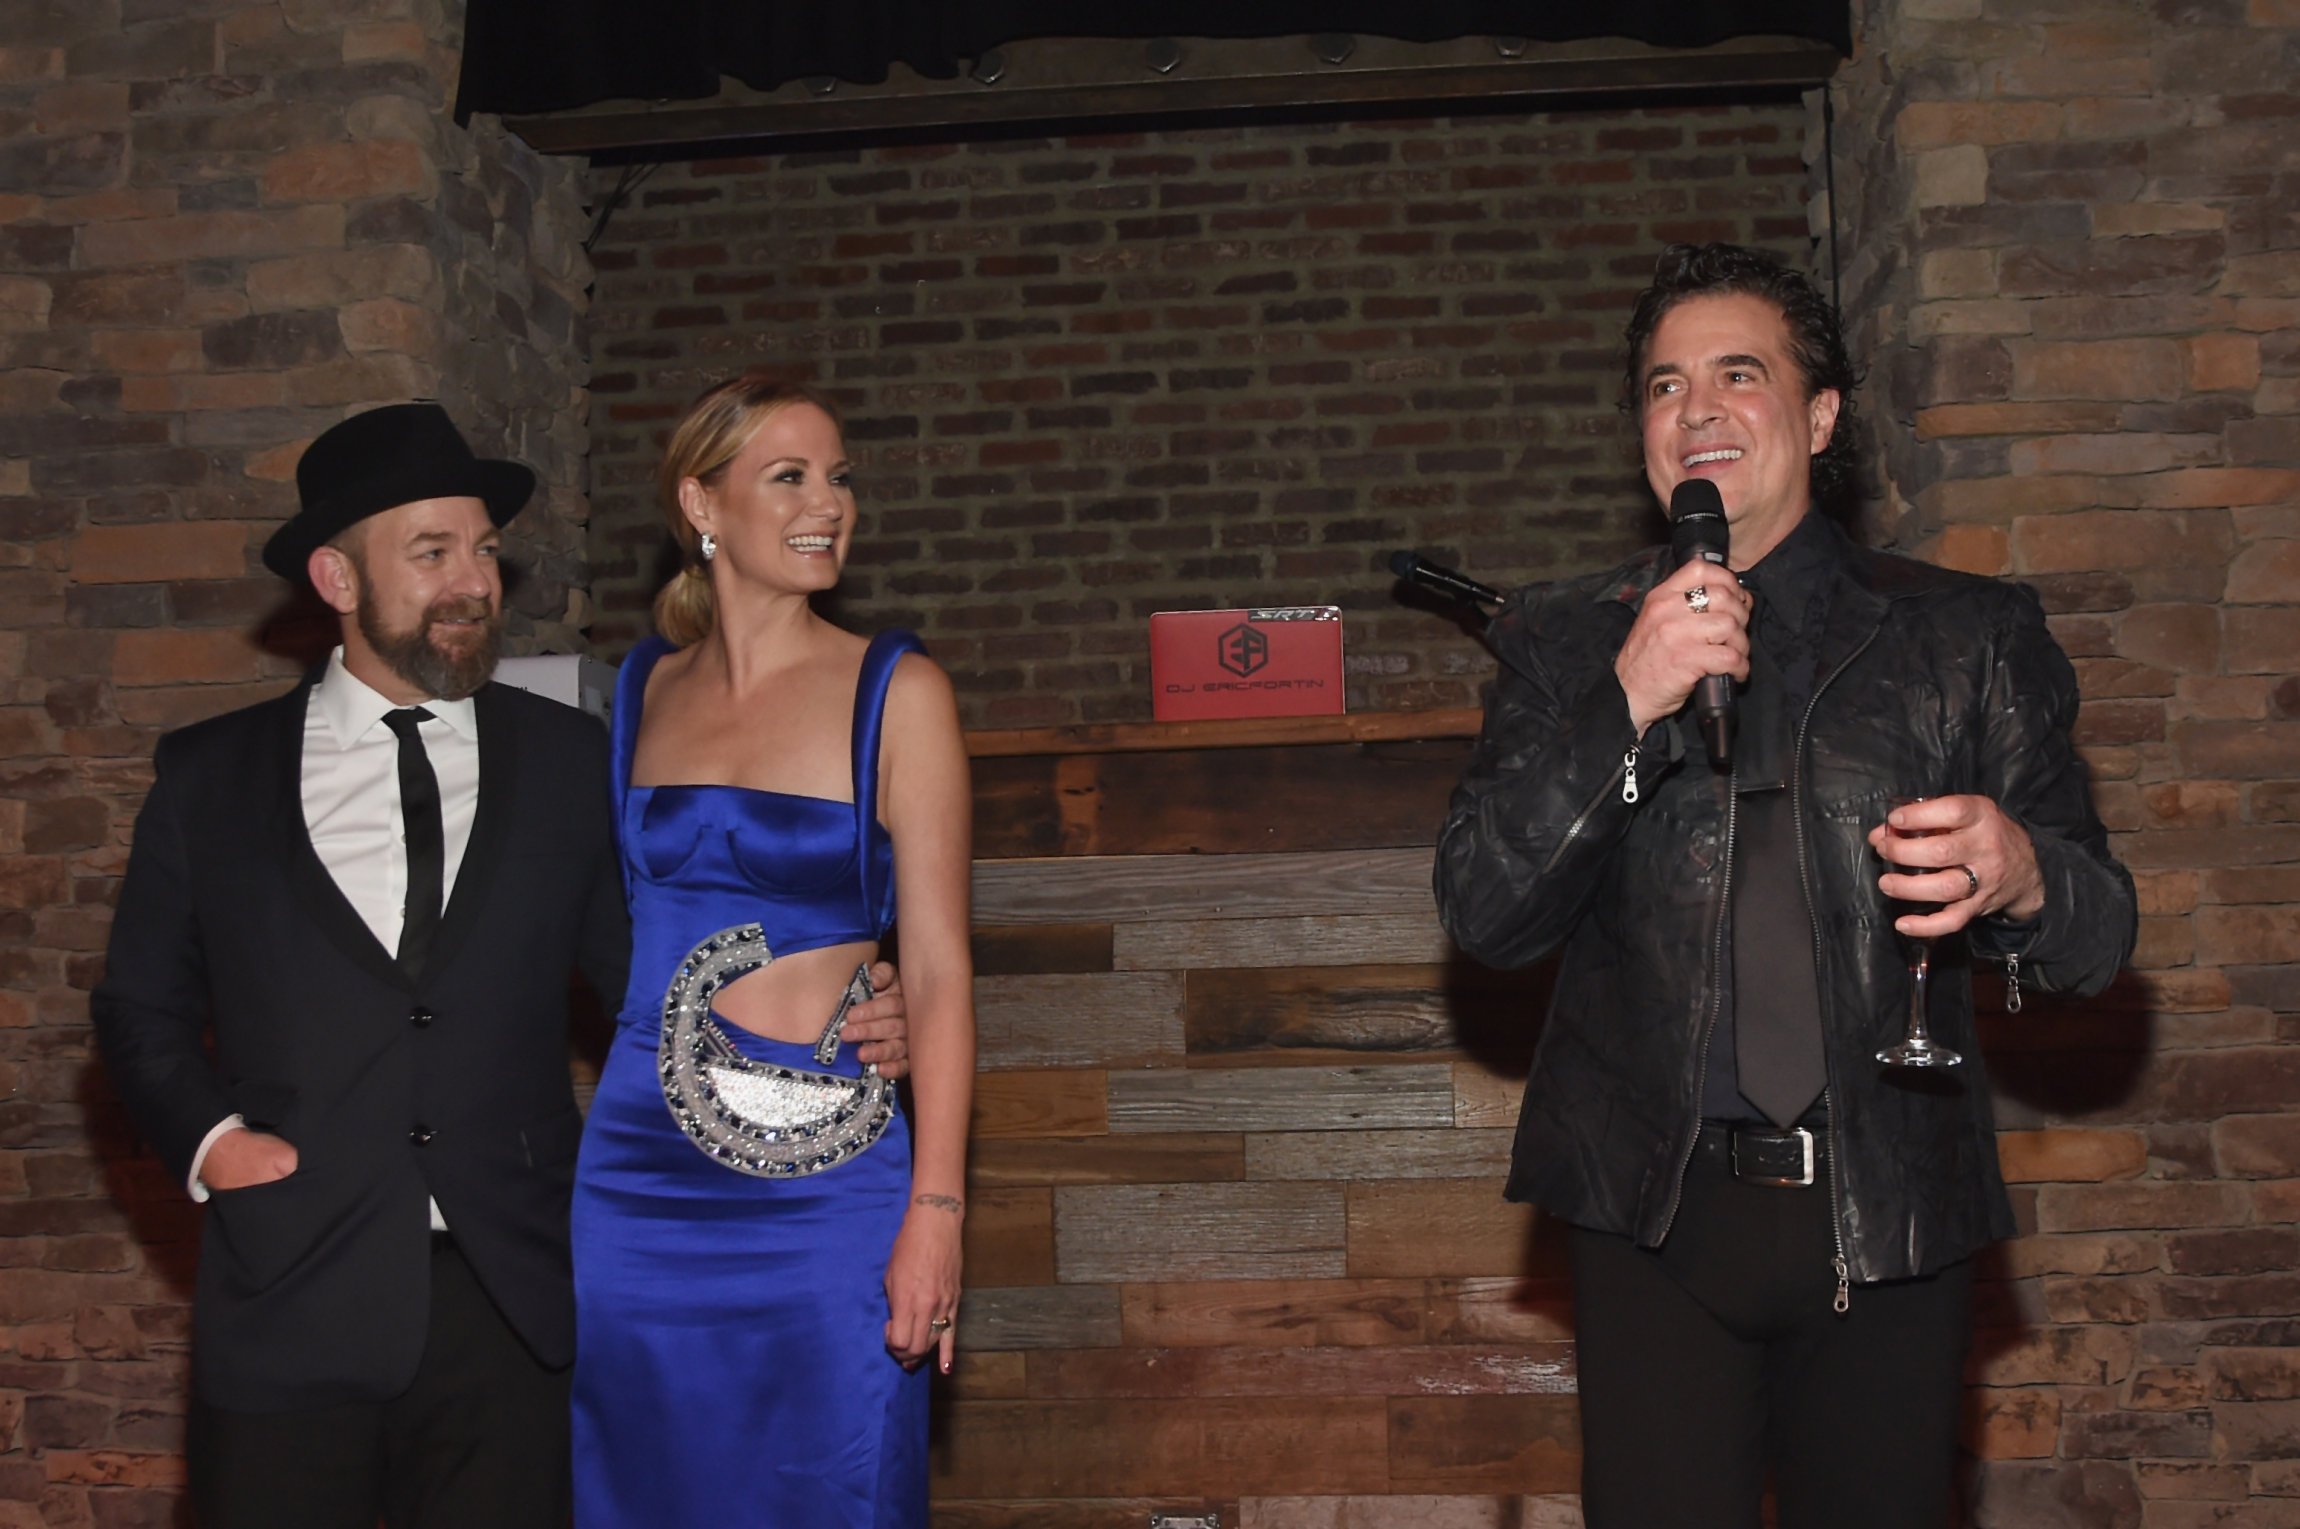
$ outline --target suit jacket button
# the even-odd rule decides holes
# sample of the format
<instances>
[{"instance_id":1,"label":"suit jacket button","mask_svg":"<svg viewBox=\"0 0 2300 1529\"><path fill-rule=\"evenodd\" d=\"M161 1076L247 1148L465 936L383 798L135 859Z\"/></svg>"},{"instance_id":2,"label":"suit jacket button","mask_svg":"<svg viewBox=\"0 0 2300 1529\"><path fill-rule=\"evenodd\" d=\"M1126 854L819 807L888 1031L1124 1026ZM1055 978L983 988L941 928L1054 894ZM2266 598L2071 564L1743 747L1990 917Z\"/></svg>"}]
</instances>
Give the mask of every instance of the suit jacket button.
<instances>
[{"instance_id":1,"label":"suit jacket button","mask_svg":"<svg viewBox=\"0 0 2300 1529\"><path fill-rule=\"evenodd\" d=\"M437 1133L432 1129L419 1123L409 1132L409 1139L414 1146L421 1147L428 1145L435 1137Z\"/></svg>"},{"instance_id":2,"label":"suit jacket button","mask_svg":"<svg viewBox=\"0 0 2300 1529\"><path fill-rule=\"evenodd\" d=\"M425 1006L419 1005L410 1010L409 1019L416 1028L426 1028L431 1025L435 1017L432 1010Z\"/></svg>"}]
</instances>

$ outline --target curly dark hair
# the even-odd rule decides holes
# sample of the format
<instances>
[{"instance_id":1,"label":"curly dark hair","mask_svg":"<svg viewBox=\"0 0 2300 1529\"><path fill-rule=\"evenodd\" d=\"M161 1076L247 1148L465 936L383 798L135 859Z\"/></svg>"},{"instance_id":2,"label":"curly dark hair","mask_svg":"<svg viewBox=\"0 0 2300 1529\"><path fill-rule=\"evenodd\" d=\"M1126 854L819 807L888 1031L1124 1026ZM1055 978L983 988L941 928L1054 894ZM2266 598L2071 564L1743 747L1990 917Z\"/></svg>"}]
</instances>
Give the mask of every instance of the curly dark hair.
<instances>
[{"instance_id":1,"label":"curly dark hair","mask_svg":"<svg viewBox=\"0 0 2300 1529\"><path fill-rule=\"evenodd\" d=\"M1736 293L1759 297L1779 309L1787 326L1791 355L1801 370L1808 399L1822 389L1836 389L1841 399L1830 444L1810 459L1810 483L1815 503L1828 506L1849 492L1858 482L1854 394L1862 376L1849 357L1836 311L1808 279L1766 251L1718 242L1698 245L1680 243L1667 246L1657 262L1653 282L1639 295L1625 332L1626 349L1620 408L1634 418L1641 414L1647 347L1662 317L1677 304L1692 297Z\"/></svg>"}]
</instances>

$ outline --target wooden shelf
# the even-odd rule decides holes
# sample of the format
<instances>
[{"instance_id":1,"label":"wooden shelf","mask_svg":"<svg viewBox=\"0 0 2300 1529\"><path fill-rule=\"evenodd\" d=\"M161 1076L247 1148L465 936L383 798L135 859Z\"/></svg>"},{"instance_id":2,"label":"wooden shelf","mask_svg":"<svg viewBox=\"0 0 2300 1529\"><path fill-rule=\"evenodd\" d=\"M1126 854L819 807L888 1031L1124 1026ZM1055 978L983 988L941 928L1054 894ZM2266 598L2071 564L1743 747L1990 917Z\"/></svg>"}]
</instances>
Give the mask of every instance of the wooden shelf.
<instances>
[{"instance_id":1,"label":"wooden shelf","mask_svg":"<svg viewBox=\"0 0 2300 1529\"><path fill-rule=\"evenodd\" d=\"M1476 737L1483 719L1476 707L1327 716L1232 719L1188 722L1103 724L971 732L966 735L968 754L976 758L1178 751L1182 750L1436 740Z\"/></svg>"}]
</instances>

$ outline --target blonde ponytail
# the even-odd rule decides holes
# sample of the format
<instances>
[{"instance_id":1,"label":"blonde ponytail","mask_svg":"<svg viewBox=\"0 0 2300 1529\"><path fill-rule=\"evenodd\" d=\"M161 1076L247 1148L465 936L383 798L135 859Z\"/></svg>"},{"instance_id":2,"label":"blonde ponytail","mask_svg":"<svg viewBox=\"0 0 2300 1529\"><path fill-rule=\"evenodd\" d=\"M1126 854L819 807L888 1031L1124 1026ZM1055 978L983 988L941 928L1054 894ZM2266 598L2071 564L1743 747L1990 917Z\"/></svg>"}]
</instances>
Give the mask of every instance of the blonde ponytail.
<instances>
[{"instance_id":1,"label":"blonde ponytail","mask_svg":"<svg viewBox=\"0 0 2300 1529\"><path fill-rule=\"evenodd\" d=\"M716 488L726 469L769 416L793 404L806 403L822 410L843 435L843 420L834 402L809 386L785 381L764 368L753 368L700 394L673 429L658 471L659 498L668 527L681 552L681 568L654 598L653 619L658 632L675 646L686 647L708 636L715 624L715 602L709 568L701 553L698 533L679 506L680 484L692 477L708 488Z\"/></svg>"},{"instance_id":2,"label":"blonde ponytail","mask_svg":"<svg viewBox=\"0 0 2300 1529\"><path fill-rule=\"evenodd\" d=\"M706 637L712 629L715 619L715 603L707 567L697 562L685 563L656 596L653 605L653 620L657 632L676 647L686 647Z\"/></svg>"}]
</instances>

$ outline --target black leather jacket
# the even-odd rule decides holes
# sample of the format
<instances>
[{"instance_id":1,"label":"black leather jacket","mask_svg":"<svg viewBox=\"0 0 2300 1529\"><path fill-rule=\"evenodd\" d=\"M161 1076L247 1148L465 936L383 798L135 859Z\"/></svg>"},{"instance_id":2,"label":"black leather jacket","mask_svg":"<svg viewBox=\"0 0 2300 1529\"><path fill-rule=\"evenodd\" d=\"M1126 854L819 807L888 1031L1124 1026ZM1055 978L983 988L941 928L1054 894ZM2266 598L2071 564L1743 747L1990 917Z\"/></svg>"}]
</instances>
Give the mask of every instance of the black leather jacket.
<instances>
[{"instance_id":1,"label":"black leather jacket","mask_svg":"<svg viewBox=\"0 0 2300 1529\"><path fill-rule=\"evenodd\" d=\"M1801 864L1814 921L1831 1105L1829 1190L1851 1279L1868 1282L1929 1273L2015 1231L1998 1167L1989 1092L1973 1026L1969 956L2014 957L2023 988L2093 993L2107 985L2131 953L2138 920L2131 878L2111 856L2068 734L2079 704L2074 672L2048 631L2034 591L1854 547L1843 540L1813 699L1796 727ZM1638 739L1612 666L1644 596L1668 569L1658 548L1609 573L1520 592L1495 620L1488 637L1502 664L1473 763L1454 797L1436 857L1436 893L1443 924L1464 952L1489 965L1519 968L1564 950L1516 1136L1508 1193L1572 1222L1658 1246L1669 1233L1694 1140L1717 990L1732 790L1686 727L1665 720ZM1934 1035L1969 1059L1963 1066L1914 1076L1878 1065L1872 1054L1900 1035L1911 979L1876 879L1883 869L1865 839L1893 796L1986 794L2029 830L2047 889L2044 911L2018 930L1988 919L1938 944L1930 1009Z\"/></svg>"}]
</instances>

